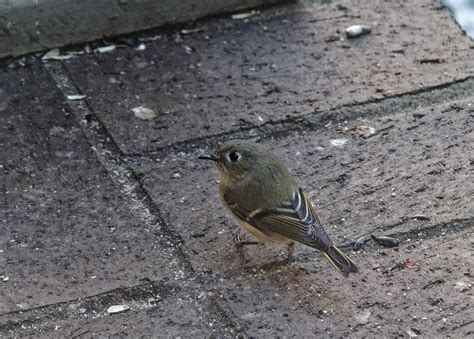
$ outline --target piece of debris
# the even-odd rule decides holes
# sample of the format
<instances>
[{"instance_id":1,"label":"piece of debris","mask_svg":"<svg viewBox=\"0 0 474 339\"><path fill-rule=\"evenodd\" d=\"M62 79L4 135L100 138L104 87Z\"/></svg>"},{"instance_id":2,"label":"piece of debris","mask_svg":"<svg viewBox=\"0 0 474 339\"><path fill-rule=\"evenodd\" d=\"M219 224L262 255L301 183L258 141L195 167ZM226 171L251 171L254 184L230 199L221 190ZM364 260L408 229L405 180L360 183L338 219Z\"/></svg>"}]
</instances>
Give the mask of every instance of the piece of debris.
<instances>
[{"instance_id":1,"label":"piece of debris","mask_svg":"<svg viewBox=\"0 0 474 339\"><path fill-rule=\"evenodd\" d=\"M361 237L357 239L354 245L354 250L359 250L365 242L371 238L370 235L364 235L366 236L361 236Z\"/></svg>"},{"instance_id":2,"label":"piece of debris","mask_svg":"<svg viewBox=\"0 0 474 339\"><path fill-rule=\"evenodd\" d=\"M415 330L414 332L411 328L406 330L407 335L411 338L414 338L418 336L415 332Z\"/></svg>"},{"instance_id":3,"label":"piece of debris","mask_svg":"<svg viewBox=\"0 0 474 339\"><path fill-rule=\"evenodd\" d=\"M109 314L113 314L122 313L127 311L131 308L127 305L113 305L108 308L107 311Z\"/></svg>"},{"instance_id":4,"label":"piece of debris","mask_svg":"<svg viewBox=\"0 0 474 339\"><path fill-rule=\"evenodd\" d=\"M430 281L425 285L421 288L424 289L422 290L430 288L436 285L445 283L445 280L441 279L437 279L437 280Z\"/></svg>"},{"instance_id":5,"label":"piece of debris","mask_svg":"<svg viewBox=\"0 0 474 339\"><path fill-rule=\"evenodd\" d=\"M383 271L382 273L387 276L392 275L392 272L397 270L401 270L405 268L405 264L404 266L403 262L400 262L395 265Z\"/></svg>"},{"instance_id":6,"label":"piece of debris","mask_svg":"<svg viewBox=\"0 0 474 339\"><path fill-rule=\"evenodd\" d=\"M253 126L255 125L251 122L243 118L239 118L238 120L243 124L249 126Z\"/></svg>"},{"instance_id":7,"label":"piece of debris","mask_svg":"<svg viewBox=\"0 0 474 339\"><path fill-rule=\"evenodd\" d=\"M202 238L206 236L206 233L194 233L189 236L192 238Z\"/></svg>"},{"instance_id":8,"label":"piece of debris","mask_svg":"<svg viewBox=\"0 0 474 339\"><path fill-rule=\"evenodd\" d=\"M419 220L423 220L430 221L430 217L429 217L425 215L420 214L416 214L411 217L411 219Z\"/></svg>"},{"instance_id":9,"label":"piece of debris","mask_svg":"<svg viewBox=\"0 0 474 339\"><path fill-rule=\"evenodd\" d=\"M368 323L371 315L371 312L368 310L364 310L366 311L360 311L362 312L353 315L353 316L357 323L363 325Z\"/></svg>"},{"instance_id":10,"label":"piece of debris","mask_svg":"<svg viewBox=\"0 0 474 339\"><path fill-rule=\"evenodd\" d=\"M348 139L331 139L330 142L330 144L336 147L341 147L345 145L347 143Z\"/></svg>"},{"instance_id":11,"label":"piece of debris","mask_svg":"<svg viewBox=\"0 0 474 339\"><path fill-rule=\"evenodd\" d=\"M88 54L92 53L92 49L89 44L86 44L84 48L84 52L87 54Z\"/></svg>"},{"instance_id":12,"label":"piece of debris","mask_svg":"<svg viewBox=\"0 0 474 339\"><path fill-rule=\"evenodd\" d=\"M181 178L181 174L178 172L176 172L172 175L173 179L177 179Z\"/></svg>"},{"instance_id":13,"label":"piece of debris","mask_svg":"<svg viewBox=\"0 0 474 339\"><path fill-rule=\"evenodd\" d=\"M403 261L403 265L407 268L413 268L417 266L417 262L414 260L408 258Z\"/></svg>"},{"instance_id":14,"label":"piece of debris","mask_svg":"<svg viewBox=\"0 0 474 339\"><path fill-rule=\"evenodd\" d=\"M99 47L94 50L97 53L101 53L99 54L106 53L110 52L116 49L116 46L114 45L109 45L107 46Z\"/></svg>"},{"instance_id":15,"label":"piece of debris","mask_svg":"<svg viewBox=\"0 0 474 339\"><path fill-rule=\"evenodd\" d=\"M60 50L57 48L56 48L49 51L45 54L42 56L41 60L45 61L46 60L66 60L72 58L72 55L62 55L60 54Z\"/></svg>"},{"instance_id":16,"label":"piece of debris","mask_svg":"<svg viewBox=\"0 0 474 339\"><path fill-rule=\"evenodd\" d=\"M7 282L11 279L7 276L0 276L0 281L5 282Z\"/></svg>"},{"instance_id":17,"label":"piece of debris","mask_svg":"<svg viewBox=\"0 0 474 339\"><path fill-rule=\"evenodd\" d=\"M358 136L366 139L376 134L376 129L373 127L365 125L360 125L362 126L344 127L342 132L346 132L356 136Z\"/></svg>"},{"instance_id":18,"label":"piece of debris","mask_svg":"<svg viewBox=\"0 0 474 339\"><path fill-rule=\"evenodd\" d=\"M251 12L247 12L235 14L232 15L232 19L237 20L241 20L246 19L255 15L259 14L259 11L253 10Z\"/></svg>"},{"instance_id":19,"label":"piece of debris","mask_svg":"<svg viewBox=\"0 0 474 339\"><path fill-rule=\"evenodd\" d=\"M345 31L348 38L354 38L362 35L367 34L371 32L371 27L366 25L355 25L348 27Z\"/></svg>"},{"instance_id":20,"label":"piece of debris","mask_svg":"<svg viewBox=\"0 0 474 339\"><path fill-rule=\"evenodd\" d=\"M183 29L181 30L181 34L185 35L193 33L200 32L204 30L204 28L200 27L192 29Z\"/></svg>"},{"instance_id":21,"label":"piece of debris","mask_svg":"<svg viewBox=\"0 0 474 339\"><path fill-rule=\"evenodd\" d=\"M435 306L440 304L444 302L444 299L442 298L430 298L432 297L428 298L428 302L431 306Z\"/></svg>"},{"instance_id":22,"label":"piece of debris","mask_svg":"<svg viewBox=\"0 0 474 339\"><path fill-rule=\"evenodd\" d=\"M417 61L421 64L434 64L445 63L446 61L447 60L436 58L427 58L425 59L420 59Z\"/></svg>"},{"instance_id":23,"label":"piece of debris","mask_svg":"<svg viewBox=\"0 0 474 339\"><path fill-rule=\"evenodd\" d=\"M134 49L137 51L142 51L146 49L146 45L143 43L139 43Z\"/></svg>"},{"instance_id":24,"label":"piece of debris","mask_svg":"<svg viewBox=\"0 0 474 339\"><path fill-rule=\"evenodd\" d=\"M378 243L386 247L395 247L399 246L400 242L399 239L385 236L382 236L378 237L374 235L370 236Z\"/></svg>"},{"instance_id":25,"label":"piece of debris","mask_svg":"<svg viewBox=\"0 0 474 339\"><path fill-rule=\"evenodd\" d=\"M87 97L86 95L81 95L75 94L77 95L67 95L67 99L72 101L77 100L81 100Z\"/></svg>"},{"instance_id":26,"label":"piece of debris","mask_svg":"<svg viewBox=\"0 0 474 339\"><path fill-rule=\"evenodd\" d=\"M268 96L275 93L281 93L281 89L276 85L272 86L271 86L266 89L265 90L263 94L260 95L262 96Z\"/></svg>"},{"instance_id":27,"label":"piece of debris","mask_svg":"<svg viewBox=\"0 0 474 339\"><path fill-rule=\"evenodd\" d=\"M424 118L423 117L427 114L423 113L415 112L414 114L413 112L413 117L416 119Z\"/></svg>"},{"instance_id":28,"label":"piece of debris","mask_svg":"<svg viewBox=\"0 0 474 339\"><path fill-rule=\"evenodd\" d=\"M405 54L405 49L402 47L398 48L395 48L390 51L391 53L398 54Z\"/></svg>"},{"instance_id":29,"label":"piece of debris","mask_svg":"<svg viewBox=\"0 0 474 339\"><path fill-rule=\"evenodd\" d=\"M459 282L458 280L454 286L454 290L455 289L458 291L463 292L470 289L471 288L471 284L463 280L460 280Z\"/></svg>"},{"instance_id":30,"label":"piece of debris","mask_svg":"<svg viewBox=\"0 0 474 339\"><path fill-rule=\"evenodd\" d=\"M90 332L90 330L88 329L80 328L73 331L70 336L72 338L78 338Z\"/></svg>"},{"instance_id":31,"label":"piece of debris","mask_svg":"<svg viewBox=\"0 0 474 339\"><path fill-rule=\"evenodd\" d=\"M136 117L143 120L151 120L155 118L156 116L156 112L151 109L143 106L139 106L132 109L133 112L135 116Z\"/></svg>"},{"instance_id":32,"label":"piece of debris","mask_svg":"<svg viewBox=\"0 0 474 339\"><path fill-rule=\"evenodd\" d=\"M338 35L334 34L332 35L331 35L324 39L324 41L328 43L337 41L341 40L341 37Z\"/></svg>"},{"instance_id":33,"label":"piece of debris","mask_svg":"<svg viewBox=\"0 0 474 339\"><path fill-rule=\"evenodd\" d=\"M411 259L408 259L408 258L404 260L389 268L382 272L383 274L388 276L392 275L392 272L396 270L401 270L407 268L413 268L417 266L417 262Z\"/></svg>"}]
</instances>

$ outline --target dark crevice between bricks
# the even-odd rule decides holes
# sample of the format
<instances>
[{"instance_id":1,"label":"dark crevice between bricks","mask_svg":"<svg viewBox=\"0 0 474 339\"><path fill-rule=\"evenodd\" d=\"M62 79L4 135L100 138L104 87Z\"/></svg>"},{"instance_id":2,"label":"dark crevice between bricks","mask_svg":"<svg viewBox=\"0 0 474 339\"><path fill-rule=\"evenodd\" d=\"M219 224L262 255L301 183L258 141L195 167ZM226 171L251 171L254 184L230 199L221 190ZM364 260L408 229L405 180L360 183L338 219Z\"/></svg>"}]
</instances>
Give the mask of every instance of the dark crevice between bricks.
<instances>
[{"instance_id":1,"label":"dark crevice between bricks","mask_svg":"<svg viewBox=\"0 0 474 339\"><path fill-rule=\"evenodd\" d=\"M89 131L93 130L88 126L95 126L93 133L95 137L94 143L91 144L90 135L85 135L91 146L97 149L99 146L105 148L119 156L123 156L124 154L103 122L94 112L87 101L86 99L80 103L78 102L73 102L73 106L69 101L68 103L78 118L83 119L87 122ZM68 70L61 62L50 62L45 65L46 69L50 74L65 98L69 94L77 94L81 93L78 87L72 81Z\"/></svg>"},{"instance_id":2,"label":"dark crevice between bricks","mask_svg":"<svg viewBox=\"0 0 474 339\"><path fill-rule=\"evenodd\" d=\"M163 231L168 239L170 239L175 246L181 260L189 271L194 273L194 270L188 259L182 250L181 245L183 242L181 236L169 228L162 217L158 207L157 207L155 203L144 187L141 178L133 171L131 171L131 178L138 183L138 187L136 190L136 194L140 197L142 202L146 204L148 208L154 216L158 219Z\"/></svg>"},{"instance_id":3,"label":"dark crevice between bricks","mask_svg":"<svg viewBox=\"0 0 474 339\"><path fill-rule=\"evenodd\" d=\"M236 338L248 338L248 336L245 332L233 319L237 318L234 313L230 308L226 306L225 300L220 300L219 296L215 295L209 297L210 302L221 321L228 327L233 329L236 334Z\"/></svg>"},{"instance_id":4,"label":"dark crevice between bricks","mask_svg":"<svg viewBox=\"0 0 474 339\"><path fill-rule=\"evenodd\" d=\"M338 106L324 111L315 111L287 117L283 119L269 121L260 125L246 125L223 133L189 139L162 147L152 148L142 153L128 153L127 157L166 157L167 154L175 152L188 152L193 151L197 148L211 148L221 142L231 139L264 139L273 138L277 140L285 137L295 131L311 131L319 129L329 122L352 121L356 119L381 116L387 116L405 111L414 111L435 106L441 104L470 97L474 91L474 77L468 77L451 82L424 88L387 97L368 100L363 102Z\"/></svg>"},{"instance_id":5,"label":"dark crevice between bricks","mask_svg":"<svg viewBox=\"0 0 474 339\"><path fill-rule=\"evenodd\" d=\"M136 195L142 204L143 203L153 216L153 220L148 221L152 224L156 224L160 226L160 233L165 236L165 243L167 239L174 245L176 254L189 272L195 273L192 267L182 251L180 245L182 242L180 236L171 231L164 221L157 206L144 188L141 181L135 172L128 167L123 161L124 155L104 124L87 104L83 106L76 104L71 107L80 120L87 116L88 126L84 128L87 141L91 146L97 150L98 156L105 159L98 159L104 166L104 160L108 163L106 167L109 173L117 167L118 172L123 170L118 169L119 166L125 169L128 179L134 181L133 191L125 194L132 193ZM63 65L58 63L48 64L47 70L51 73L54 80L62 91L74 91L78 92L78 88L72 81L67 71ZM101 150L105 150L105 155L99 155ZM96 129L89 128L89 125L95 125Z\"/></svg>"},{"instance_id":6,"label":"dark crevice between bricks","mask_svg":"<svg viewBox=\"0 0 474 339\"><path fill-rule=\"evenodd\" d=\"M8 312L0 315L0 319L7 316L12 317L16 316L19 320L10 320L0 326L0 332L5 334L15 330L20 329L24 326L28 326L37 325L55 320L63 320L73 318L78 316L80 308L88 309L88 313L97 315L100 314L106 315L104 309L111 305L129 302L138 302L147 303L147 299L160 295L161 298L165 299L178 293L181 289L180 286L168 284L162 281L153 281L130 287L115 289L98 294L53 304L46 305L28 309Z\"/></svg>"}]
</instances>

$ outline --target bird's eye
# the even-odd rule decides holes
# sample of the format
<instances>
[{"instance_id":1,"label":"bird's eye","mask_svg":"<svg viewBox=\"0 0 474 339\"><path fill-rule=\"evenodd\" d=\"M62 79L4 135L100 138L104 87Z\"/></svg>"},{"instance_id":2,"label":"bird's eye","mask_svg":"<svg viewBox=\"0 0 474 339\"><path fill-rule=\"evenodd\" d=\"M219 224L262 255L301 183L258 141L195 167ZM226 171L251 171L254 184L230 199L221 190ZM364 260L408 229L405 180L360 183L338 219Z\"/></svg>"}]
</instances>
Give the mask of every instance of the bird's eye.
<instances>
[{"instance_id":1,"label":"bird's eye","mask_svg":"<svg viewBox=\"0 0 474 339\"><path fill-rule=\"evenodd\" d=\"M231 162L236 162L240 160L241 156L238 152L230 152L228 156Z\"/></svg>"}]
</instances>

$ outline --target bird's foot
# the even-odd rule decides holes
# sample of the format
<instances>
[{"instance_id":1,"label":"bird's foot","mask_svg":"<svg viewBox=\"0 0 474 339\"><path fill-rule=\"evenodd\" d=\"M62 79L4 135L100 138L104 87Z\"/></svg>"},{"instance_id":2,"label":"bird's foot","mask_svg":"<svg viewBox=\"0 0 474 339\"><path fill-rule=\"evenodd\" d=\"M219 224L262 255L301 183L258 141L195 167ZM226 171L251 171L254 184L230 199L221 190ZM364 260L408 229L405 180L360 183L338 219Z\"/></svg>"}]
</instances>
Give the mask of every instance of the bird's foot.
<instances>
[{"instance_id":1,"label":"bird's foot","mask_svg":"<svg viewBox=\"0 0 474 339\"><path fill-rule=\"evenodd\" d=\"M245 240L240 231L237 231L234 235L234 245L241 260L241 261L245 263L245 258L243 250L243 247L249 245L259 245L260 243L256 241L251 241Z\"/></svg>"},{"instance_id":2,"label":"bird's foot","mask_svg":"<svg viewBox=\"0 0 474 339\"><path fill-rule=\"evenodd\" d=\"M287 245L287 256L286 261L288 262L292 262L294 259L293 255L295 244L294 242L289 242Z\"/></svg>"}]
</instances>

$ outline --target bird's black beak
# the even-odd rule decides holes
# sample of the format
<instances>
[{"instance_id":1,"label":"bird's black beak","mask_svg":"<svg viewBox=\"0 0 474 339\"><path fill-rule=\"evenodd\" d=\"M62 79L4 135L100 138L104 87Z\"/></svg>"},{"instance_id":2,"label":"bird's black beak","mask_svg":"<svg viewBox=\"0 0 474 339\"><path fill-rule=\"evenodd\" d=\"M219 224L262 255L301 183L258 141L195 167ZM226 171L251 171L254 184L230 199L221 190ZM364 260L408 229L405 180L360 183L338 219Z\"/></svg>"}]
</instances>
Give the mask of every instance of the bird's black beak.
<instances>
[{"instance_id":1,"label":"bird's black beak","mask_svg":"<svg viewBox=\"0 0 474 339\"><path fill-rule=\"evenodd\" d=\"M213 153L212 153L209 155L199 156L198 159L209 160L215 161L219 160L219 157Z\"/></svg>"}]
</instances>

